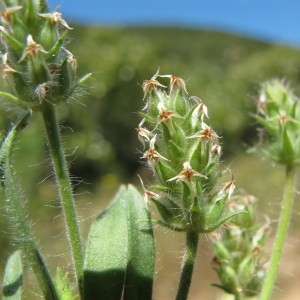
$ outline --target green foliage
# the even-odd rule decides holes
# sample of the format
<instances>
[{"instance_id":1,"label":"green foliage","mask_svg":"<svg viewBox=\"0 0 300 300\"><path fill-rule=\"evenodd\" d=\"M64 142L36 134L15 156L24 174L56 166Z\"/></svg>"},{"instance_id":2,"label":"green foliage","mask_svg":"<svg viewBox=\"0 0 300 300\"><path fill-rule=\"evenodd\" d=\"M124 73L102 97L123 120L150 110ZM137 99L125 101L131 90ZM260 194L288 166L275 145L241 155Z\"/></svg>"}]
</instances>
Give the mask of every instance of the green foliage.
<instances>
[{"instance_id":1,"label":"green foliage","mask_svg":"<svg viewBox=\"0 0 300 300\"><path fill-rule=\"evenodd\" d=\"M93 223L89 233L85 259L84 276L84 294L87 299L120 299L122 294L125 300L152 299L152 287L154 271L155 255L153 240L153 234L149 215L143 198L133 186L121 186L112 203Z\"/></svg>"},{"instance_id":2,"label":"green foliage","mask_svg":"<svg viewBox=\"0 0 300 300\"><path fill-rule=\"evenodd\" d=\"M21 255L21 251L17 250L8 259L5 271L3 285L3 300L21 300L22 293L23 273L23 267Z\"/></svg>"}]
</instances>

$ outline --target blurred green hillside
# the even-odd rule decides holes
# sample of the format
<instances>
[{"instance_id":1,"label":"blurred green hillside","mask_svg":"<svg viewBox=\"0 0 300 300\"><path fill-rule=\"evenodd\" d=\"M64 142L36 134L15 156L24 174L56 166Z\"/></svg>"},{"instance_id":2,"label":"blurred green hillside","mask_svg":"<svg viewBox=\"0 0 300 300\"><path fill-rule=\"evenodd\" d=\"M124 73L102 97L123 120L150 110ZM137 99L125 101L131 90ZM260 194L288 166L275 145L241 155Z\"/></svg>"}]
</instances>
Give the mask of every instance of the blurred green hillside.
<instances>
[{"instance_id":1,"label":"blurred green hillside","mask_svg":"<svg viewBox=\"0 0 300 300\"><path fill-rule=\"evenodd\" d=\"M158 28L152 27L130 28L112 28L80 27L72 32L73 39L70 45L74 53L79 59L80 72L95 72L85 100L80 100L86 107L75 104L68 113L68 124L74 131L72 139L73 146L78 145L78 154L81 159L74 164L75 175L91 174L96 176L108 172L117 172L127 176L133 173L140 164L137 149L142 149L136 137L135 129L140 119L137 113L143 106L142 100L143 96L141 86L144 79L149 79L159 67L161 74L174 74L187 81L187 88L190 95L198 95L208 106L212 125L224 137L223 142L226 155L234 154L243 148L244 143L248 144L255 133L251 127L252 120L249 115L255 108L254 102L251 96L256 95L260 82L274 77L287 78L297 89L300 78L300 49L274 45L230 34L209 31L178 28Z\"/></svg>"},{"instance_id":2,"label":"blurred green hillside","mask_svg":"<svg viewBox=\"0 0 300 300\"><path fill-rule=\"evenodd\" d=\"M106 174L114 174L124 181L128 181L140 165L141 147L137 138L135 129L140 119L137 112L144 106L142 101L143 95L141 86L144 79L149 79L159 67L161 74L174 74L186 80L189 94L199 96L208 105L211 124L222 137L225 155L232 155L244 149L251 141L255 135L250 114L256 107L251 96L256 95L260 82L275 77L286 78L294 87L299 89L300 73L300 49L270 44L230 34L201 30L178 28L143 27L135 28L109 28L74 26L75 30L71 31L69 47L79 62L79 74L93 72L93 79L89 81L84 94L76 96L70 106L61 106L60 115L63 120L62 125L67 152L72 155L71 173L76 178L84 178L85 182L93 183ZM20 147L28 150L22 152L22 158L19 164L20 168L29 163L36 164L45 160L43 138L40 120L37 116L35 121L26 132ZM45 176L41 168L36 168L35 179ZM6 104L2 110L3 119L7 119L9 108ZM28 186L33 178L27 177ZM9 115L9 120L15 118Z\"/></svg>"}]
</instances>

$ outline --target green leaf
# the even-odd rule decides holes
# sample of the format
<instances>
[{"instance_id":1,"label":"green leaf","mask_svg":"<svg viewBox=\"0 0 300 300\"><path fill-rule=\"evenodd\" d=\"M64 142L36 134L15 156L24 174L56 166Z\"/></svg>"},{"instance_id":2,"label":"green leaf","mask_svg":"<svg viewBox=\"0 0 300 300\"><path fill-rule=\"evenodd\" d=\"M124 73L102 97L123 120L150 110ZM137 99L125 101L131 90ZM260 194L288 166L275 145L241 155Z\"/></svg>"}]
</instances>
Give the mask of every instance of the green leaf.
<instances>
[{"instance_id":1,"label":"green leaf","mask_svg":"<svg viewBox=\"0 0 300 300\"><path fill-rule=\"evenodd\" d=\"M137 300L144 299L142 300L152 299L152 290L155 259L155 254L153 234L152 225L150 220L150 216L143 198L141 195L133 186L129 185L128 189L127 198L128 226L129 253L124 292L124 300Z\"/></svg>"},{"instance_id":2,"label":"green leaf","mask_svg":"<svg viewBox=\"0 0 300 300\"><path fill-rule=\"evenodd\" d=\"M123 286L125 278L128 253L127 220L126 197L126 188L122 185L109 208L102 213L93 223L90 231L88 237L86 252L84 271L84 299L120 299L122 294Z\"/></svg>"},{"instance_id":3,"label":"green leaf","mask_svg":"<svg viewBox=\"0 0 300 300\"><path fill-rule=\"evenodd\" d=\"M18 250L13 253L9 258L6 266L5 271L3 283L3 300L19 300L21 299L22 291L23 269L23 267L21 255L21 251Z\"/></svg>"},{"instance_id":4,"label":"green leaf","mask_svg":"<svg viewBox=\"0 0 300 300\"><path fill-rule=\"evenodd\" d=\"M12 94L0 91L0 97L4 98L10 102L17 105L22 108L25 109L27 109L27 106L23 104L21 100L13 95Z\"/></svg>"},{"instance_id":5,"label":"green leaf","mask_svg":"<svg viewBox=\"0 0 300 300\"><path fill-rule=\"evenodd\" d=\"M154 269L154 258L155 254L154 249L153 234L149 215L143 198L137 190L131 186L127 187L121 186L109 208L102 213L94 222L89 233L86 252L84 271L84 293L85 299L93 299L120 300L124 288L124 299L151 299L152 293L152 285Z\"/></svg>"}]
</instances>

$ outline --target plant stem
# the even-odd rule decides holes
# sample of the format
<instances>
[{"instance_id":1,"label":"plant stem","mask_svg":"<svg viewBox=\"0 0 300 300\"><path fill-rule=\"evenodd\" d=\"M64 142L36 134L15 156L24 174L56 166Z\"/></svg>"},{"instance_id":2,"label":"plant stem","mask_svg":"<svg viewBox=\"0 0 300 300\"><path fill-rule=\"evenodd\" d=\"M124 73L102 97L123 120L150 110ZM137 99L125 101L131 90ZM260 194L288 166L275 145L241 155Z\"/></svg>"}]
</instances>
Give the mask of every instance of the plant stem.
<instances>
[{"instance_id":1,"label":"plant stem","mask_svg":"<svg viewBox=\"0 0 300 300\"><path fill-rule=\"evenodd\" d=\"M196 257L199 238L199 233L195 232L187 232L186 235L186 247L183 262L183 266L180 279L178 291L177 293L176 300L183 300L187 299L191 282Z\"/></svg>"},{"instance_id":2,"label":"plant stem","mask_svg":"<svg viewBox=\"0 0 300 300\"><path fill-rule=\"evenodd\" d=\"M283 247L287 234L293 206L294 193L296 181L296 172L295 167L287 167L286 172L286 179L281 211L275 240L272 253L270 264L264 283L260 297L260 300L266 300L270 298L275 282L278 269Z\"/></svg>"},{"instance_id":3,"label":"plant stem","mask_svg":"<svg viewBox=\"0 0 300 300\"><path fill-rule=\"evenodd\" d=\"M50 151L57 183L58 192L63 209L67 230L68 237L70 243L73 261L75 268L76 278L79 283L79 287L82 279L83 265L83 253L81 237L79 229L78 222L73 195L72 187L66 162L59 129L54 106L50 103L44 102L41 110L47 135Z\"/></svg>"},{"instance_id":4,"label":"plant stem","mask_svg":"<svg viewBox=\"0 0 300 300\"><path fill-rule=\"evenodd\" d=\"M9 219L11 219L14 224L18 242L19 242L27 261L32 268L36 276L42 291L46 300L57 300L59 299L52 279L40 252L37 246L37 244L25 215L25 211L15 183L15 179L13 175L11 159L11 152L10 150L6 157L4 179L4 192L6 200L5 206ZM12 148L18 128L15 128L10 134L11 136L6 139L7 145L2 145L2 147ZM22 126L21 121L17 127Z\"/></svg>"}]
</instances>

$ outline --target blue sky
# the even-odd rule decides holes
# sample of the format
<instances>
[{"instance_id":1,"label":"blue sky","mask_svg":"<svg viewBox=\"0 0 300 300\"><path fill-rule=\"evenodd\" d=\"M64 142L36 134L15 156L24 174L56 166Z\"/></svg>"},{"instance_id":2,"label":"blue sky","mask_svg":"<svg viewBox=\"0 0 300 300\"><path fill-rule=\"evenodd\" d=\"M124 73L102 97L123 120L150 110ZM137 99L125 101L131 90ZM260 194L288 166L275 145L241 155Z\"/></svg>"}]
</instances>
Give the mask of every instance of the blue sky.
<instances>
[{"instance_id":1,"label":"blue sky","mask_svg":"<svg viewBox=\"0 0 300 300\"><path fill-rule=\"evenodd\" d=\"M175 0L171 1L167 0L150 0L146 1L142 0L80 0L47 0L51 10L54 9L57 5L61 6L60 11L68 22L78 21L90 24L110 25L154 25L181 26L197 28L212 29L231 32L268 41L287 44L300 47L300 0L193 0Z\"/></svg>"}]
</instances>

